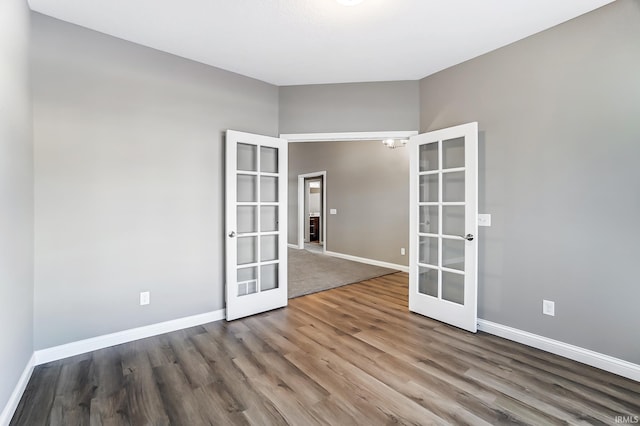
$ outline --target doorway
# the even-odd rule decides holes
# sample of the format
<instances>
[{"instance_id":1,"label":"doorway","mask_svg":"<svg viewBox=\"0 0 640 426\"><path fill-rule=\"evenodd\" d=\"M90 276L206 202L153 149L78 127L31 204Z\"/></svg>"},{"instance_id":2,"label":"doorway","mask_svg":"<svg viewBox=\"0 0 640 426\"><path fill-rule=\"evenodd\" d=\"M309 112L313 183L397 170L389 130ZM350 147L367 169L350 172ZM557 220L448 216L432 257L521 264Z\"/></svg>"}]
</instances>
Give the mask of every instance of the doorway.
<instances>
[{"instance_id":1,"label":"doorway","mask_svg":"<svg viewBox=\"0 0 640 426\"><path fill-rule=\"evenodd\" d=\"M323 218L322 210L323 200L322 194L323 184L323 176L316 178L305 178L305 237L305 249L312 252L318 252L322 253L324 244L322 233L324 226L322 226Z\"/></svg>"},{"instance_id":2,"label":"doorway","mask_svg":"<svg viewBox=\"0 0 640 426\"><path fill-rule=\"evenodd\" d=\"M298 175L298 249L306 249L309 251L317 253L326 253L326 175L326 171L316 172Z\"/></svg>"},{"instance_id":3,"label":"doorway","mask_svg":"<svg viewBox=\"0 0 640 426\"><path fill-rule=\"evenodd\" d=\"M474 332L476 328L477 300L477 122L419 135L415 132L406 132L403 138L394 132L337 134L297 134L280 136L290 142L336 142L377 141L389 139L411 139L407 145L410 172L396 173L400 169L388 166L393 162L386 160L374 164L380 153L371 152L366 158L367 167L363 167L363 157L356 154L355 149L341 148L329 153L320 151L314 143L309 149L295 148L293 157L303 165L291 171L297 175L322 168L330 172L336 188L332 189L330 231L331 248L325 252L329 255L372 264L392 261L403 269L410 270L409 301L410 310ZM409 174L409 200L397 200L392 196L400 192L382 192L401 175L403 178L402 187L407 188L406 175ZM361 177L371 170L391 172L388 179L377 181L378 175L365 179ZM343 237L364 229L375 229L365 238ZM369 183L378 182L376 188L359 188L352 183ZM404 266L406 249L402 248L409 242L409 267ZM358 197L340 194L340 190L356 192ZM409 223L404 222L403 206L407 206ZM356 180L344 170L359 172ZM304 247L304 235L298 244L299 249ZM298 237L305 232L303 226L299 227ZM408 240L401 238L409 230ZM369 193L375 197L362 198Z\"/></svg>"}]
</instances>

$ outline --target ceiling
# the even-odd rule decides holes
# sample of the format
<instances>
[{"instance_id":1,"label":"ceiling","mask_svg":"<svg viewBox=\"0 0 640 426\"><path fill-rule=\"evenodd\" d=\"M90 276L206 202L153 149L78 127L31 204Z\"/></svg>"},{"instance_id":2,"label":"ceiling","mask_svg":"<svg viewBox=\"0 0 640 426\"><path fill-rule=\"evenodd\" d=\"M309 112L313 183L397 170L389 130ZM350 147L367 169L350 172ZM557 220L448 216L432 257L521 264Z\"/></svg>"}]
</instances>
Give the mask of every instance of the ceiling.
<instances>
[{"instance_id":1,"label":"ceiling","mask_svg":"<svg viewBox=\"0 0 640 426\"><path fill-rule=\"evenodd\" d=\"M416 80L551 27L611 2L613 0L366 0L357 6L343 6L331 0L28 0L32 10L123 39L281 86L290 85L372 81Z\"/></svg>"}]
</instances>

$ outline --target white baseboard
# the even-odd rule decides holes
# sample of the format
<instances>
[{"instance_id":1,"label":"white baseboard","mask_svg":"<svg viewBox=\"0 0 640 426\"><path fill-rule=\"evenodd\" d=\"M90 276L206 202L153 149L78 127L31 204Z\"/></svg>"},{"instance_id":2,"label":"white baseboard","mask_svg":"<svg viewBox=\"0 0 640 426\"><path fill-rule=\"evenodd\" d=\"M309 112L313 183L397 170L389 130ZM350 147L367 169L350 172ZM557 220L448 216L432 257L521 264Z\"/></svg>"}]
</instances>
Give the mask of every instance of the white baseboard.
<instances>
[{"instance_id":1,"label":"white baseboard","mask_svg":"<svg viewBox=\"0 0 640 426\"><path fill-rule=\"evenodd\" d=\"M300 249L298 245L294 244L288 244L288 248L296 249Z\"/></svg>"},{"instance_id":2,"label":"white baseboard","mask_svg":"<svg viewBox=\"0 0 640 426\"><path fill-rule=\"evenodd\" d=\"M514 341L552 353L637 381L640 381L640 365L636 364L593 351L524 331L482 319L478 319L478 330L510 340Z\"/></svg>"},{"instance_id":3,"label":"white baseboard","mask_svg":"<svg viewBox=\"0 0 640 426\"><path fill-rule=\"evenodd\" d=\"M35 351L35 365L38 365L65 358L101 349L112 346L162 334L207 323L221 320L225 318L225 309L191 316L122 331L44 349Z\"/></svg>"},{"instance_id":4,"label":"white baseboard","mask_svg":"<svg viewBox=\"0 0 640 426\"><path fill-rule=\"evenodd\" d=\"M399 270L405 272L409 272L409 267L404 265L395 264L387 262L381 261L365 258L344 254L330 251L326 251L325 254L331 256L344 259L377 266L393 269Z\"/></svg>"},{"instance_id":5,"label":"white baseboard","mask_svg":"<svg viewBox=\"0 0 640 426\"><path fill-rule=\"evenodd\" d=\"M31 377L35 364L35 354L33 354L27 363L17 383L4 408L0 414L0 426L8 426L12 418L29 381Z\"/></svg>"}]
</instances>

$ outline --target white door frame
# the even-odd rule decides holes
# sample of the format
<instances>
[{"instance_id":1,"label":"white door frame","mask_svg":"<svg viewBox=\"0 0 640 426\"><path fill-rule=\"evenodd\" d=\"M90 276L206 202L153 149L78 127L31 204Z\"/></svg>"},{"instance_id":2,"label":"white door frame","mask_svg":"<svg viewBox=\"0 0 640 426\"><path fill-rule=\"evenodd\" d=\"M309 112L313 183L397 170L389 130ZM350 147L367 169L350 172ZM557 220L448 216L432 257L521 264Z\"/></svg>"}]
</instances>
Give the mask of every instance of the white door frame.
<instances>
[{"instance_id":1,"label":"white door frame","mask_svg":"<svg viewBox=\"0 0 640 426\"><path fill-rule=\"evenodd\" d=\"M279 138L286 139L289 143L312 142L331 142L335 141L346 142L353 141L382 140L390 138L393 139L406 139L419 133L418 131L413 130L409 131L382 131L360 132L346 132L324 133L310 133L288 134L280 134Z\"/></svg>"},{"instance_id":2,"label":"white door frame","mask_svg":"<svg viewBox=\"0 0 640 426\"><path fill-rule=\"evenodd\" d=\"M348 132L312 133L280 134L279 137L286 140L290 143L319 142L342 142L365 141L390 139L407 139L418 134L418 130L399 130L397 131L382 131ZM304 249L304 216L303 218L304 203L300 203L304 196L304 177L301 190L300 177L305 175L299 175L298 188L298 249ZM323 196L324 201L323 210L323 223L322 228L324 245L323 246L323 252L327 252L326 213L327 209L326 196L326 171L324 172L316 172L308 175L312 176L316 176L324 173ZM303 220L300 220L301 216Z\"/></svg>"},{"instance_id":3,"label":"white door frame","mask_svg":"<svg viewBox=\"0 0 640 426\"><path fill-rule=\"evenodd\" d=\"M316 172L298 175L298 249L304 249L305 215L304 207L305 205L304 199L305 195L305 179L317 177L322 177L322 212L321 239L323 242L322 250L325 254L327 250L326 227L327 218L326 217L327 208L326 197L326 191L327 171L319 171L321 172Z\"/></svg>"}]
</instances>

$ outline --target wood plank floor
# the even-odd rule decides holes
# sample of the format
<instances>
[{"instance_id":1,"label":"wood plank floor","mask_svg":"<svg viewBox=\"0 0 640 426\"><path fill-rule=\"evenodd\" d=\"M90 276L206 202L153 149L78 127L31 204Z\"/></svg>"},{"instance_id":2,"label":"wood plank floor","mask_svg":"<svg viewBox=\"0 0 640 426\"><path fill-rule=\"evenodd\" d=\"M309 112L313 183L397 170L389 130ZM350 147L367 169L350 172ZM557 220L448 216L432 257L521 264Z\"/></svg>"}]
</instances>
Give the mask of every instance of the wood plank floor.
<instances>
[{"instance_id":1,"label":"wood plank floor","mask_svg":"<svg viewBox=\"0 0 640 426\"><path fill-rule=\"evenodd\" d=\"M640 383L483 333L473 335L407 311L407 274L399 273L291 300L289 307L229 323L221 321L113 347L37 367L10 425L260 425L283 424L301 425L464 424L615 424L616 416L640 416Z\"/></svg>"}]
</instances>

